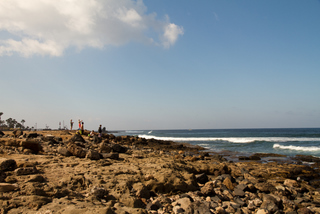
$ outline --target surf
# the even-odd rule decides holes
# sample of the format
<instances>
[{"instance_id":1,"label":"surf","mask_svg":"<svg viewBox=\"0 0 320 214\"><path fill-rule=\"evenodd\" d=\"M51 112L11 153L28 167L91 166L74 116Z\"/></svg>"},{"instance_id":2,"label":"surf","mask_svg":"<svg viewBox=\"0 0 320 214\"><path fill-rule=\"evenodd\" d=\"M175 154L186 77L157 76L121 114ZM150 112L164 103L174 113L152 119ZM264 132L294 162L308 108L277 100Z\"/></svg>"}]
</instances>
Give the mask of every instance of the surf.
<instances>
[{"instance_id":1,"label":"surf","mask_svg":"<svg viewBox=\"0 0 320 214\"><path fill-rule=\"evenodd\" d=\"M265 142L305 142L320 141L320 138L312 138L282 137L162 137L151 135L139 135L139 137L147 139L153 139L169 141L186 142L193 142L200 141L198 142L211 141L221 142L238 143L244 143Z\"/></svg>"}]
</instances>

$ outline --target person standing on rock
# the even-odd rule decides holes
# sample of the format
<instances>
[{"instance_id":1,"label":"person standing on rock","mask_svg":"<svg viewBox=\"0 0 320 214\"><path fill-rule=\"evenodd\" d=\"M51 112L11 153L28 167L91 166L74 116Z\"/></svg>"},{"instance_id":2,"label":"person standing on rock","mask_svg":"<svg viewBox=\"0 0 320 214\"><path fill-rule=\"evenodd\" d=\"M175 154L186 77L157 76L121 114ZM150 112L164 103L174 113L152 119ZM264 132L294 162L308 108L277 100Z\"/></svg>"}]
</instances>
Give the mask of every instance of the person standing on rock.
<instances>
[{"instance_id":1,"label":"person standing on rock","mask_svg":"<svg viewBox=\"0 0 320 214\"><path fill-rule=\"evenodd\" d=\"M74 122L73 122L71 118L70 123L70 130L72 130Z\"/></svg>"},{"instance_id":2,"label":"person standing on rock","mask_svg":"<svg viewBox=\"0 0 320 214\"><path fill-rule=\"evenodd\" d=\"M78 119L79 129L80 131L81 127L81 124L82 120Z\"/></svg>"},{"instance_id":3,"label":"person standing on rock","mask_svg":"<svg viewBox=\"0 0 320 214\"><path fill-rule=\"evenodd\" d=\"M84 122L81 122L80 130L80 134L83 135L84 133Z\"/></svg>"},{"instance_id":4,"label":"person standing on rock","mask_svg":"<svg viewBox=\"0 0 320 214\"><path fill-rule=\"evenodd\" d=\"M102 135L102 125L100 125L98 130L99 134L100 139Z\"/></svg>"}]
</instances>

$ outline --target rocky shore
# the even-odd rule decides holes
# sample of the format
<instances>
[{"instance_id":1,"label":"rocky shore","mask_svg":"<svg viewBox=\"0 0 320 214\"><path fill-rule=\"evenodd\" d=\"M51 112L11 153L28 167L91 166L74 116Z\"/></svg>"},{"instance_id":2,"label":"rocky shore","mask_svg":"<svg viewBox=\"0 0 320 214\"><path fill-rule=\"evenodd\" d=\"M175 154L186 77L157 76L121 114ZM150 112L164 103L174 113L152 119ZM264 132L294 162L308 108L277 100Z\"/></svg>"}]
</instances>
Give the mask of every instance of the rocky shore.
<instances>
[{"instance_id":1,"label":"rocky shore","mask_svg":"<svg viewBox=\"0 0 320 214\"><path fill-rule=\"evenodd\" d=\"M88 213L111 214L184 213L193 214L228 213L247 214L256 213L260 214L279 213L295 214L320 213L320 188L319 159L312 157L298 156L290 161L279 162L274 160L271 154L257 154L246 157L239 157L237 161L230 161L227 154L209 154L200 147L166 141L150 140L132 136L123 136L117 137L111 134L105 134L100 138L96 136L88 137L86 133L82 136L70 131L52 131L24 132L17 130L13 132L0 132L0 214L26 213L41 214L61 213L65 214ZM269 158L267 162L261 161L265 157Z\"/></svg>"}]
</instances>

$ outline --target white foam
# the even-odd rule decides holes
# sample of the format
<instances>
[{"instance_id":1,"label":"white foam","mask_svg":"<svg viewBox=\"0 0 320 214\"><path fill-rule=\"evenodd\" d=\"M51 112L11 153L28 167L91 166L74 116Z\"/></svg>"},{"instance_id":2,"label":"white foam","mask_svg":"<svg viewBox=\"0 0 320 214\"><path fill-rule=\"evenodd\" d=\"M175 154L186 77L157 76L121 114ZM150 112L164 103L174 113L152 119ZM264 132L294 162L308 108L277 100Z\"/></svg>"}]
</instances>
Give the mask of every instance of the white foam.
<instances>
[{"instance_id":1,"label":"white foam","mask_svg":"<svg viewBox=\"0 0 320 214\"><path fill-rule=\"evenodd\" d=\"M320 138L300 138L280 137L235 137L225 138L205 137L188 137L190 138L184 137L158 137L150 135L139 135L139 137L149 139L154 139L172 141L182 142L197 141L221 141L235 143L252 143L256 141L273 142L285 142L292 141L290 142L297 141L320 141Z\"/></svg>"},{"instance_id":2,"label":"white foam","mask_svg":"<svg viewBox=\"0 0 320 214\"><path fill-rule=\"evenodd\" d=\"M145 131L138 131L132 130L128 130L124 132L129 133L143 133Z\"/></svg>"},{"instance_id":3,"label":"white foam","mask_svg":"<svg viewBox=\"0 0 320 214\"><path fill-rule=\"evenodd\" d=\"M315 151L320 151L320 147L311 146L311 147L294 146L290 145L288 146L284 146L279 144L275 144L274 143L273 148L282 149L290 150L301 151L310 151L308 152L312 151L310 152Z\"/></svg>"}]
</instances>

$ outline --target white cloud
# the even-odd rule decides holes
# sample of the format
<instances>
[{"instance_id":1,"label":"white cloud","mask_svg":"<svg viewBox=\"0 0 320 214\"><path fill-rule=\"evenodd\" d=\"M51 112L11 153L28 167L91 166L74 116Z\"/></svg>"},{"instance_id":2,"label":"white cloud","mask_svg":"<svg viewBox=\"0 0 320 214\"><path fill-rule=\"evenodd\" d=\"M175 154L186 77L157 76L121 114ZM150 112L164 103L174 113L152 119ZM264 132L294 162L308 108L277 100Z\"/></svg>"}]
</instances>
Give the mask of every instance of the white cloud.
<instances>
[{"instance_id":1,"label":"white cloud","mask_svg":"<svg viewBox=\"0 0 320 214\"><path fill-rule=\"evenodd\" d=\"M0 0L0 37L2 33L7 36L2 36L0 42L0 56L18 53L26 57L34 55L39 55L62 56L65 50L70 47L75 47L80 50L87 47L100 48L110 45L122 45L132 41L137 41L145 43L150 43L168 48L175 44L179 36L183 34L183 28L170 22L168 17L165 21L157 20L155 13L147 14L147 9L142 0L30 0L26 1L16 0Z\"/></svg>"},{"instance_id":2,"label":"white cloud","mask_svg":"<svg viewBox=\"0 0 320 214\"><path fill-rule=\"evenodd\" d=\"M183 35L183 28L176 25L172 23L170 23L166 25L164 29L163 40L163 44L165 48L168 48L174 44L178 38L179 35Z\"/></svg>"}]
</instances>

